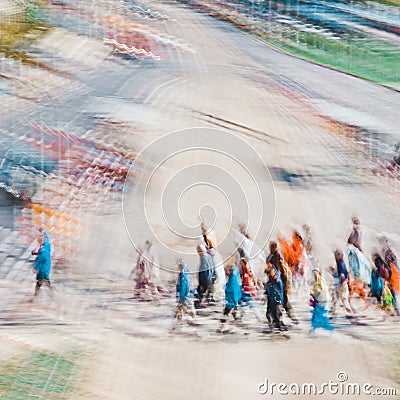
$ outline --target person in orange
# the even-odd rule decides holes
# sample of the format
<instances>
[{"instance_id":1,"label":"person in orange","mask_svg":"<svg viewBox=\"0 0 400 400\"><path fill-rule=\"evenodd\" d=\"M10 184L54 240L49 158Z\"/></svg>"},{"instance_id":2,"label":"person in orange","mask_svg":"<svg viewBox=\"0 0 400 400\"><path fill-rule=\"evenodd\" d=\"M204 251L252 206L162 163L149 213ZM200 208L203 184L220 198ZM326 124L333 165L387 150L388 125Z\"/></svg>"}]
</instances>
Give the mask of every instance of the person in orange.
<instances>
[{"instance_id":1,"label":"person in orange","mask_svg":"<svg viewBox=\"0 0 400 400\"><path fill-rule=\"evenodd\" d=\"M393 302L395 310L397 315L400 315L400 309L397 297L400 291L400 277L398 265L397 258L394 252L391 247L390 242L388 238L384 238L384 244L382 252L384 259L384 265L388 272L387 277L388 286L391 293L393 297Z\"/></svg>"},{"instance_id":2,"label":"person in orange","mask_svg":"<svg viewBox=\"0 0 400 400\"><path fill-rule=\"evenodd\" d=\"M282 248L282 253L285 261L288 265L292 272L293 276L300 274L303 276L304 272L302 264L302 259L304 251L304 247L302 238L300 234L295 230L292 235L292 243L290 244L282 237L278 238L280 244Z\"/></svg>"},{"instance_id":3,"label":"person in orange","mask_svg":"<svg viewBox=\"0 0 400 400\"><path fill-rule=\"evenodd\" d=\"M358 278L354 279L354 278L349 281L349 287L350 297L353 297L353 295L357 294L360 299L365 303L365 309L369 307L369 303L367 301L367 296L363 281Z\"/></svg>"}]
</instances>

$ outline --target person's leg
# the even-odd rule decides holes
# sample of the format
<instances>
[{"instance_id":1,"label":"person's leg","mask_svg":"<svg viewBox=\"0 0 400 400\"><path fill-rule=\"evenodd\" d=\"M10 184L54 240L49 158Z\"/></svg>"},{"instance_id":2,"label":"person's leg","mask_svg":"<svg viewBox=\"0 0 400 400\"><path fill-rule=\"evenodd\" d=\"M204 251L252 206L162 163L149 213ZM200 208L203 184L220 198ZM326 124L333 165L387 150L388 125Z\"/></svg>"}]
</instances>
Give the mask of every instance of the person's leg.
<instances>
[{"instance_id":1,"label":"person's leg","mask_svg":"<svg viewBox=\"0 0 400 400\"><path fill-rule=\"evenodd\" d=\"M208 302L211 303L215 303L214 295L215 291L215 284L214 280L213 280L210 285L208 291Z\"/></svg>"},{"instance_id":2,"label":"person's leg","mask_svg":"<svg viewBox=\"0 0 400 400\"><path fill-rule=\"evenodd\" d=\"M247 295L243 294L242 298L241 299L239 304L240 304L241 317L242 317L246 314L246 310L249 304L248 303L248 299Z\"/></svg>"},{"instance_id":3,"label":"person's leg","mask_svg":"<svg viewBox=\"0 0 400 400\"><path fill-rule=\"evenodd\" d=\"M349 284L347 285L349 294L348 296L349 302L350 307L352 311L352 314L356 315L356 312L353 306L352 305L352 301L351 301L354 295L355 291L355 289L353 284Z\"/></svg>"},{"instance_id":4,"label":"person's leg","mask_svg":"<svg viewBox=\"0 0 400 400\"><path fill-rule=\"evenodd\" d=\"M269 325L271 328L272 322L272 313L271 306L272 308L270 300L268 298L267 303L266 318Z\"/></svg>"},{"instance_id":5,"label":"person's leg","mask_svg":"<svg viewBox=\"0 0 400 400\"><path fill-rule=\"evenodd\" d=\"M35 288L35 294L33 295L37 296L39 293L40 289L42 285L42 281L41 280L37 280Z\"/></svg>"},{"instance_id":6,"label":"person's leg","mask_svg":"<svg viewBox=\"0 0 400 400\"><path fill-rule=\"evenodd\" d=\"M135 286L134 293L134 297L138 299L142 298L141 297L141 295L144 285L141 283L137 282Z\"/></svg>"},{"instance_id":7,"label":"person's leg","mask_svg":"<svg viewBox=\"0 0 400 400\"><path fill-rule=\"evenodd\" d=\"M365 305L365 311L368 307L369 309L369 304L367 300L367 291L364 285L364 284L360 287L359 292L360 298L362 299Z\"/></svg>"},{"instance_id":8,"label":"person's leg","mask_svg":"<svg viewBox=\"0 0 400 400\"><path fill-rule=\"evenodd\" d=\"M252 311L258 321L261 321L262 319L262 318L259 312L251 295L250 296L248 301L249 307Z\"/></svg>"},{"instance_id":9,"label":"person's leg","mask_svg":"<svg viewBox=\"0 0 400 400\"><path fill-rule=\"evenodd\" d=\"M284 308L286 311L289 317L290 317L291 312L292 308L292 306L288 297L288 293L287 290L285 290L283 291L283 295L284 305L283 303Z\"/></svg>"},{"instance_id":10,"label":"person's leg","mask_svg":"<svg viewBox=\"0 0 400 400\"><path fill-rule=\"evenodd\" d=\"M332 330L334 329L327 315L326 314L326 302L324 302L317 305L317 306L319 309L319 321L318 326L326 330Z\"/></svg>"},{"instance_id":11,"label":"person's leg","mask_svg":"<svg viewBox=\"0 0 400 400\"><path fill-rule=\"evenodd\" d=\"M345 309L347 314L350 315L354 314L353 313L353 311L350 305L349 298L349 291L347 283L343 283L340 287L339 295L341 300L341 302Z\"/></svg>"},{"instance_id":12,"label":"person's leg","mask_svg":"<svg viewBox=\"0 0 400 400\"><path fill-rule=\"evenodd\" d=\"M283 323L282 318L282 314L283 314L282 310L282 306L281 304L277 304L276 307L276 318L279 324L279 329L282 330L287 330L287 328L285 324ZM291 319L296 323L298 323L296 319Z\"/></svg>"},{"instance_id":13,"label":"person's leg","mask_svg":"<svg viewBox=\"0 0 400 400\"><path fill-rule=\"evenodd\" d=\"M279 311L276 303L272 302L271 303L271 315L274 327L278 329L280 329L280 322Z\"/></svg>"},{"instance_id":14,"label":"person's leg","mask_svg":"<svg viewBox=\"0 0 400 400\"><path fill-rule=\"evenodd\" d=\"M187 306L187 311L189 315L193 318L194 318L196 314L195 309L194 303L192 298L190 298L186 301L188 301Z\"/></svg>"},{"instance_id":15,"label":"person's leg","mask_svg":"<svg viewBox=\"0 0 400 400\"><path fill-rule=\"evenodd\" d=\"M225 307L223 313L223 318L221 318L221 322L224 323L226 322L229 317L229 315L231 311L231 309L227 307Z\"/></svg>"},{"instance_id":16,"label":"person's leg","mask_svg":"<svg viewBox=\"0 0 400 400\"><path fill-rule=\"evenodd\" d=\"M199 300L200 305L203 301L205 290L203 286L199 284L198 288L197 289L198 296Z\"/></svg>"},{"instance_id":17,"label":"person's leg","mask_svg":"<svg viewBox=\"0 0 400 400\"><path fill-rule=\"evenodd\" d=\"M238 319L237 313L237 309L235 308L233 309L232 310L232 315L235 321Z\"/></svg>"},{"instance_id":18,"label":"person's leg","mask_svg":"<svg viewBox=\"0 0 400 400\"><path fill-rule=\"evenodd\" d=\"M329 331L333 331L334 329L333 325L332 325L330 320L328 316L326 314L326 308L325 311L324 315L325 319L325 329Z\"/></svg>"},{"instance_id":19,"label":"person's leg","mask_svg":"<svg viewBox=\"0 0 400 400\"><path fill-rule=\"evenodd\" d=\"M156 297L160 297L160 292L158 291L158 287L153 283L149 283L148 285L149 287L151 296Z\"/></svg>"},{"instance_id":20,"label":"person's leg","mask_svg":"<svg viewBox=\"0 0 400 400\"><path fill-rule=\"evenodd\" d=\"M53 288L54 288L51 283L49 279L46 279L44 282L46 285L50 290L50 297L53 301L55 297L55 294Z\"/></svg>"},{"instance_id":21,"label":"person's leg","mask_svg":"<svg viewBox=\"0 0 400 400\"><path fill-rule=\"evenodd\" d=\"M184 313L189 313L188 311L188 307L186 302L185 302L183 303L182 304L182 311L183 311L182 315L186 314Z\"/></svg>"},{"instance_id":22,"label":"person's leg","mask_svg":"<svg viewBox=\"0 0 400 400\"><path fill-rule=\"evenodd\" d=\"M179 303L177 304L176 315L176 319L179 321L181 321L183 317L183 303Z\"/></svg>"},{"instance_id":23,"label":"person's leg","mask_svg":"<svg viewBox=\"0 0 400 400\"><path fill-rule=\"evenodd\" d=\"M397 295L392 286L390 284L389 288L393 297L393 302L394 308L396 312L397 315L400 315L400 310L398 302Z\"/></svg>"},{"instance_id":24,"label":"person's leg","mask_svg":"<svg viewBox=\"0 0 400 400\"><path fill-rule=\"evenodd\" d=\"M293 323L298 324L298 321L294 314L293 308L289 299L287 291L285 292L284 293L284 308L288 316L292 321ZM282 307L279 308L282 310Z\"/></svg>"},{"instance_id":25,"label":"person's leg","mask_svg":"<svg viewBox=\"0 0 400 400\"><path fill-rule=\"evenodd\" d=\"M336 310L338 297L338 292L336 287L332 287L331 292L331 311L332 315L334 315L336 314Z\"/></svg>"}]
</instances>

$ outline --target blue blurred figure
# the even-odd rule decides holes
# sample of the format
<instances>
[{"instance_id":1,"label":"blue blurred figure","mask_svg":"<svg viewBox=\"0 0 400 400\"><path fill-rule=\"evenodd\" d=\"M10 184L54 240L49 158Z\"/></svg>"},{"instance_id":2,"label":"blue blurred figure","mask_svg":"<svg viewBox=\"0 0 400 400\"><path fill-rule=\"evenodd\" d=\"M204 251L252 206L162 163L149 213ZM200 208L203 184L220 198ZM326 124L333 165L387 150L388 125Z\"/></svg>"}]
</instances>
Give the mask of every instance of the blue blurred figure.
<instances>
[{"instance_id":1,"label":"blue blurred figure","mask_svg":"<svg viewBox=\"0 0 400 400\"><path fill-rule=\"evenodd\" d=\"M36 279L35 296L37 296L39 292L42 285L46 285L51 288L50 278L51 270L51 248L50 237L48 233L44 232L38 239L39 247L36 251L32 251L32 255L36 255L35 263L34 272L36 272Z\"/></svg>"}]
</instances>

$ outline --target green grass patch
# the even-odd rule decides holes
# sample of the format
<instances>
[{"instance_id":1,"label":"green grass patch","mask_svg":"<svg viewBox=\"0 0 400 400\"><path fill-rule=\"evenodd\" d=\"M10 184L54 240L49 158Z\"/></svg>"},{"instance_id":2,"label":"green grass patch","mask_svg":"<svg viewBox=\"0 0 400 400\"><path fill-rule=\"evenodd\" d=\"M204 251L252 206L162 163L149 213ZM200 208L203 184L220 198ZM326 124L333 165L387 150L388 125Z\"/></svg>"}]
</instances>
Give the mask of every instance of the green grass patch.
<instances>
[{"instance_id":1,"label":"green grass patch","mask_svg":"<svg viewBox=\"0 0 400 400\"><path fill-rule=\"evenodd\" d=\"M329 39L317 34L292 30L290 31L286 30L282 39L271 39L267 37L264 39L275 46L291 53L334 68L396 89L400 89L400 47L394 47L382 41L375 41L367 39L353 38L337 40Z\"/></svg>"},{"instance_id":2,"label":"green grass patch","mask_svg":"<svg viewBox=\"0 0 400 400\"><path fill-rule=\"evenodd\" d=\"M74 375L77 367L76 356L72 354L65 356L34 351L29 357L21 361L10 362L0 367L0 398L3 400L25 400L31 398L39 398L49 400L64 398L68 398L68 393L74 392Z\"/></svg>"},{"instance_id":3,"label":"green grass patch","mask_svg":"<svg viewBox=\"0 0 400 400\"><path fill-rule=\"evenodd\" d=\"M391 45L386 42L353 35L350 31L337 41L318 33L307 32L284 26L274 27L274 31L261 23L255 28L246 25L246 19L239 16L232 17L222 7L219 12L199 2L189 2L193 7L193 3L203 12L215 17L226 21L244 30L257 35L272 46L304 58L365 79L399 90L400 84L400 45ZM400 3L400 0L387 0L391 2ZM189 1L180 0L185 4Z\"/></svg>"}]
</instances>

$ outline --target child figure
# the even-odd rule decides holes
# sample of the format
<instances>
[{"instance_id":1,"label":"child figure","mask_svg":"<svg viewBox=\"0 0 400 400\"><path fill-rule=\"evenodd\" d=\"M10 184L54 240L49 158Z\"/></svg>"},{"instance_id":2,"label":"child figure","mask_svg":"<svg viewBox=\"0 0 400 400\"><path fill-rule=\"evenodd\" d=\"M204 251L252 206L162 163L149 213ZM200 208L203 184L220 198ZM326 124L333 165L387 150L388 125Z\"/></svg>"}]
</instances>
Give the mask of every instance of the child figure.
<instances>
[{"instance_id":1,"label":"child figure","mask_svg":"<svg viewBox=\"0 0 400 400\"><path fill-rule=\"evenodd\" d=\"M313 308L312 317L312 330L311 332L314 336L317 328L322 328L331 331L335 330L334 329L329 320L326 314L326 306L328 295L328 290L320 270L314 270L315 278L315 282L313 288L312 288L310 304Z\"/></svg>"},{"instance_id":2,"label":"child figure","mask_svg":"<svg viewBox=\"0 0 400 400\"><path fill-rule=\"evenodd\" d=\"M383 310L390 312L392 312L394 308L394 299L390 289L389 285L387 281L385 281L384 284L384 288L382 294L382 306Z\"/></svg>"},{"instance_id":3,"label":"child figure","mask_svg":"<svg viewBox=\"0 0 400 400\"><path fill-rule=\"evenodd\" d=\"M235 321L237 319L237 310L242 296L242 292L241 281L239 272L238 268L234 265L230 265L227 272L228 274L228 279L225 288L225 306L223 314L224 317L220 320L224 324L231 313Z\"/></svg>"},{"instance_id":4,"label":"child figure","mask_svg":"<svg viewBox=\"0 0 400 400\"><path fill-rule=\"evenodd\" d=\"M191 285L191 280L189 276L189 272L187 266L182 260L178 265L179 273L176 286L177 307L176 310L176 317L178 321L182 321L184 313L188 313L191 317L195 317L195 312L193 302L193 297Z\"/></svg>"}]
</instances>

